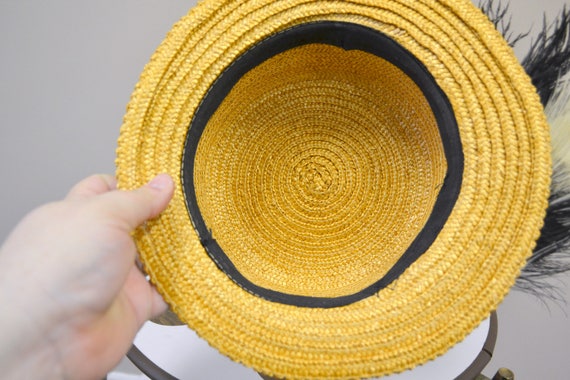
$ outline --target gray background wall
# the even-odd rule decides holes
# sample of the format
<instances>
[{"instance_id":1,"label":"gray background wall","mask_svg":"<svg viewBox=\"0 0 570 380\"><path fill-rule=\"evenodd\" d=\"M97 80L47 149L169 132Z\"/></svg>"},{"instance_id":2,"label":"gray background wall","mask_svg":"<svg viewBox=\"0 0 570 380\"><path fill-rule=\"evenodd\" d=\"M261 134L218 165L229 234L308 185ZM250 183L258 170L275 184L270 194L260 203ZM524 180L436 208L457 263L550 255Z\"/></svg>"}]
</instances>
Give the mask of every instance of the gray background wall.
<instances>
[{"instance_id":1,"label":"gray background wall","mask_svg":"<svg viewBox=\"0 0 570 380\"><path fill-rule=\"evenodd\" d=\"M131 92L144 65L173 23L186 13L195 1L167 0L107 0L89 1L57 0L0 0L0 176L0 242L4 239L19 219L36 206L62 197L75 182L92 173L113 173L116 141L123 114ZM504 365L514 370L518 379L570 379L570 305L547 303L522 293L512 292L499 308L499 336L494 358L488 367L487 375ZM569 0L511 0L514 30L525 31L531 27L533 34L540 30L544 11L550 20L565 4L570 5ZM570 275L556 280L566 299L570 299ZM522 56L530 43L529 38L518 46L517 53Z\"/></svg>"}]
</instances>

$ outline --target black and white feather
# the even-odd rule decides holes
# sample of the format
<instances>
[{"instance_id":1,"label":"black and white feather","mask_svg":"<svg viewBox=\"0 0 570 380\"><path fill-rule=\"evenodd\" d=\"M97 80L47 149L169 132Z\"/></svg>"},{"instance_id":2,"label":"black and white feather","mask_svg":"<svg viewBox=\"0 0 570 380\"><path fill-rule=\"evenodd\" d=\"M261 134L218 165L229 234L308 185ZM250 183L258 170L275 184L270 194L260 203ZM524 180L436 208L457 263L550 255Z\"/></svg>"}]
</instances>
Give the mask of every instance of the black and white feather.
<instances>
[{"instance_id":1,"label":"black and white feather","mask_svg":"<svg viewBox=\"0 0 570 380\"><path fill-rule=\"evenodd\" d=\"M536 294L556 298L557 292L551 281L545 281L555 275L570 271L570 73L559 79L555 88L545 109L551 129L553 149L553 173L549 205L540 238L532 255L517 282L517 288Z\"/></svg>"},{"instance_id":2,"label":"black and white feather","mask_svg":"<svg viewBox=\"0 0 570 380\"><path fill-rule=\"evenodd\" d=\"M550 98L555 91L560 79L570 70L570 13L565 7L556 20L550 24L544 18L542 30L536 40L532 44L529 52L522 62L523 66L532 79L544 105L548 105Z\"/></svg>"},{"instance_id":3,"label":"black and white feather","mask_svg":"<svg viewBox=\"0 0 570 380\"><path fill-rule=\"evenodd\" d=\"M551 128L552 144L553 174L548 208L541 234L533 253L517 281L516 288L536 295L560 299L558 290L551 280L555 275L570 272L570 13L565 7L556 20L550 24L545 20L541 31L535 41L532 42L529 52L522 61L523 66L531 78L541 98ZM481 9L486 13L498 30L502 32L506 40L513 46L522 39L527 37L528 33L517 34L512 32L507 2L496 0L488 0L480 4Z\"/></svg>"},{"instance_id":4,"label":"black and white feather","mask_svg":"<svg viewBox=\"0 0 570 380\"><path fill-rule=\"evenodd\" d=\"M513 47L521 40L525 38L529 35L529 31L524 32L522 33L513 31L511 27L512 17L509 11L509 2L504 2L500 0L484 0L479 2L480 9L487 15L498 31L500 31L503 36L510 46Z\"/></svg>"}]
</instances>

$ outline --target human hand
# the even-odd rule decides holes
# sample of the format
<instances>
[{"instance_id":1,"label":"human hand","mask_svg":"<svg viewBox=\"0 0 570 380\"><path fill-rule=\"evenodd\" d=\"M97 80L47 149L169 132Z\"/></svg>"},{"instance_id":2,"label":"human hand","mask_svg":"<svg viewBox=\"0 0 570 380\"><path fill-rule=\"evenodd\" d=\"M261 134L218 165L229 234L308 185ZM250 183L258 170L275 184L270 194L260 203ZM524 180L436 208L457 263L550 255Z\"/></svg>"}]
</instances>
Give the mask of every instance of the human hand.
<instances>
[{"instance_id":1,"label":"human hand","mask_svg":"<svg viewBox=\"0 0 570 380\"><path fill-rule=\"evenodd\" d=\"M87 178L75 186L63 201L49 204L37 209L24 218L11 234L0 249L0 366L3 378L82 379L100 379L117 364L130 347L137 331L146 320L166 310L166 304L135 265L137 251L130 232L140 224L159 215L167 206L172 196L174 184L168 175L159 175L146 185L133 191L118 191L113 177L100 175Z\"/></svg>"}]
</instances>

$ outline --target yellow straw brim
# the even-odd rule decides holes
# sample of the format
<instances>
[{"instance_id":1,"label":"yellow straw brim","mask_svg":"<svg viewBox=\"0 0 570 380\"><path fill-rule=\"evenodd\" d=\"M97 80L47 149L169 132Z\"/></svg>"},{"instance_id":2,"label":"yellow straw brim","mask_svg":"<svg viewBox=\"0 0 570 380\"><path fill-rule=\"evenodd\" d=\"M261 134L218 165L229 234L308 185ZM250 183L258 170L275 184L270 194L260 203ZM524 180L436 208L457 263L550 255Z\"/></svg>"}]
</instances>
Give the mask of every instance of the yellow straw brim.
<instances>
[{"instance_id":1,"label":"yellow straw brim","mask_svg":"<svg viewBox=\"0 0 570 380\"><path fill-rule=\"evenodd\" d=\"M177 23L147 65L134 92L122 127L117 156L117 173L120 189L130 189L144 184L157 173L169 173L178 185L167 211L134 233L145 268L152 281L177 315L209 343L229 357L266 374L287 379L340 379L373 377L406 370L441 355L467 335L498 306L514 282L537 240L547 205L550 177L549 131L538 95L507 44L486 17L467 0L351 2L265 1L204 1ZM188 130L194 114L216 80L233 61L263 39L294 26L318 21L337 21L365 26L392 38L424 64L450 101L459 129L464 158L462 185L455 206L433 244L396 281L372 296L344 306L325 308L300 307L266 300L241 288L218 267L203 247L188 214L180 170Z\"/></svg>"}]
</instances>

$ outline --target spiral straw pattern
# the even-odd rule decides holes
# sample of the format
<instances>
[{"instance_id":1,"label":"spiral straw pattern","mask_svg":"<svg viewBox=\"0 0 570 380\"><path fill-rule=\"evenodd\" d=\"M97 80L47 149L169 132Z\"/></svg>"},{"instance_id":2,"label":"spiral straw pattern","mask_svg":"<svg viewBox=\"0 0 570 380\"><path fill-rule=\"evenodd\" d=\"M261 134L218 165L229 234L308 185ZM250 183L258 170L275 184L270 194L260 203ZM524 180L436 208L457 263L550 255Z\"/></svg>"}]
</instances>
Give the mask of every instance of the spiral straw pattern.
<instances>
[{"instance_id":1,"label":"spiral straw pattern","mask_svg":"<svg viewBox=\"0 0 570 380\"><path fill-rule=\"evenodd\" d=\"M371 54L360 51L347 51L328 45L311 44L287 51L258 66L241 79L213 116L201 137L195 160L195 184L199 207L216 240L243 275L257 285L285 293L312 296L340 296L355 293L377 281L393 266L424 225L431 211L447 170L438 130L431 108L414 82L395 66Z\"/></svg>"},{"instance_id":2,"label":"spiral straw pattern","mask_svg":"<svg viewBox=\"0 0 570 380\"><path fill-rule=\"evenodd\" d=\"M377 376L406 370L441 355L475 328L503 300L536 242L546 209L551 168L548 129L538 95L507 44L482 13L467 0L309 1L305 0L255 1L205 0L174 26L143 72L128 107L118 144L117 173L120 188L129 189L143 184L157 173L168 172L179 185L170 206L160 217L134 233L147 273L177 315L212 345L231 358L270 376L291 379L345 379ZM266 300L245 290L220 270L203 247L188 214L181 175L185 141L194 114L219 75L243 53L267 37L297 25L326 20L364 25L392 38L425 65L451 103L459 129L464 157L462 186L453 211L431 247L389 286L358 302L326 309L294 306ZM391 65L363 52L348 52L315 44L292 49L271 59L242 78L210 120L199 143L194 174L198 205L214 236L242 272L261 285L291 294L337 296L359 290L387 271L424 224L447 170L436 126L428 107L413 85L404 85L406 77Z\"/></svg>"}]
</instances>

